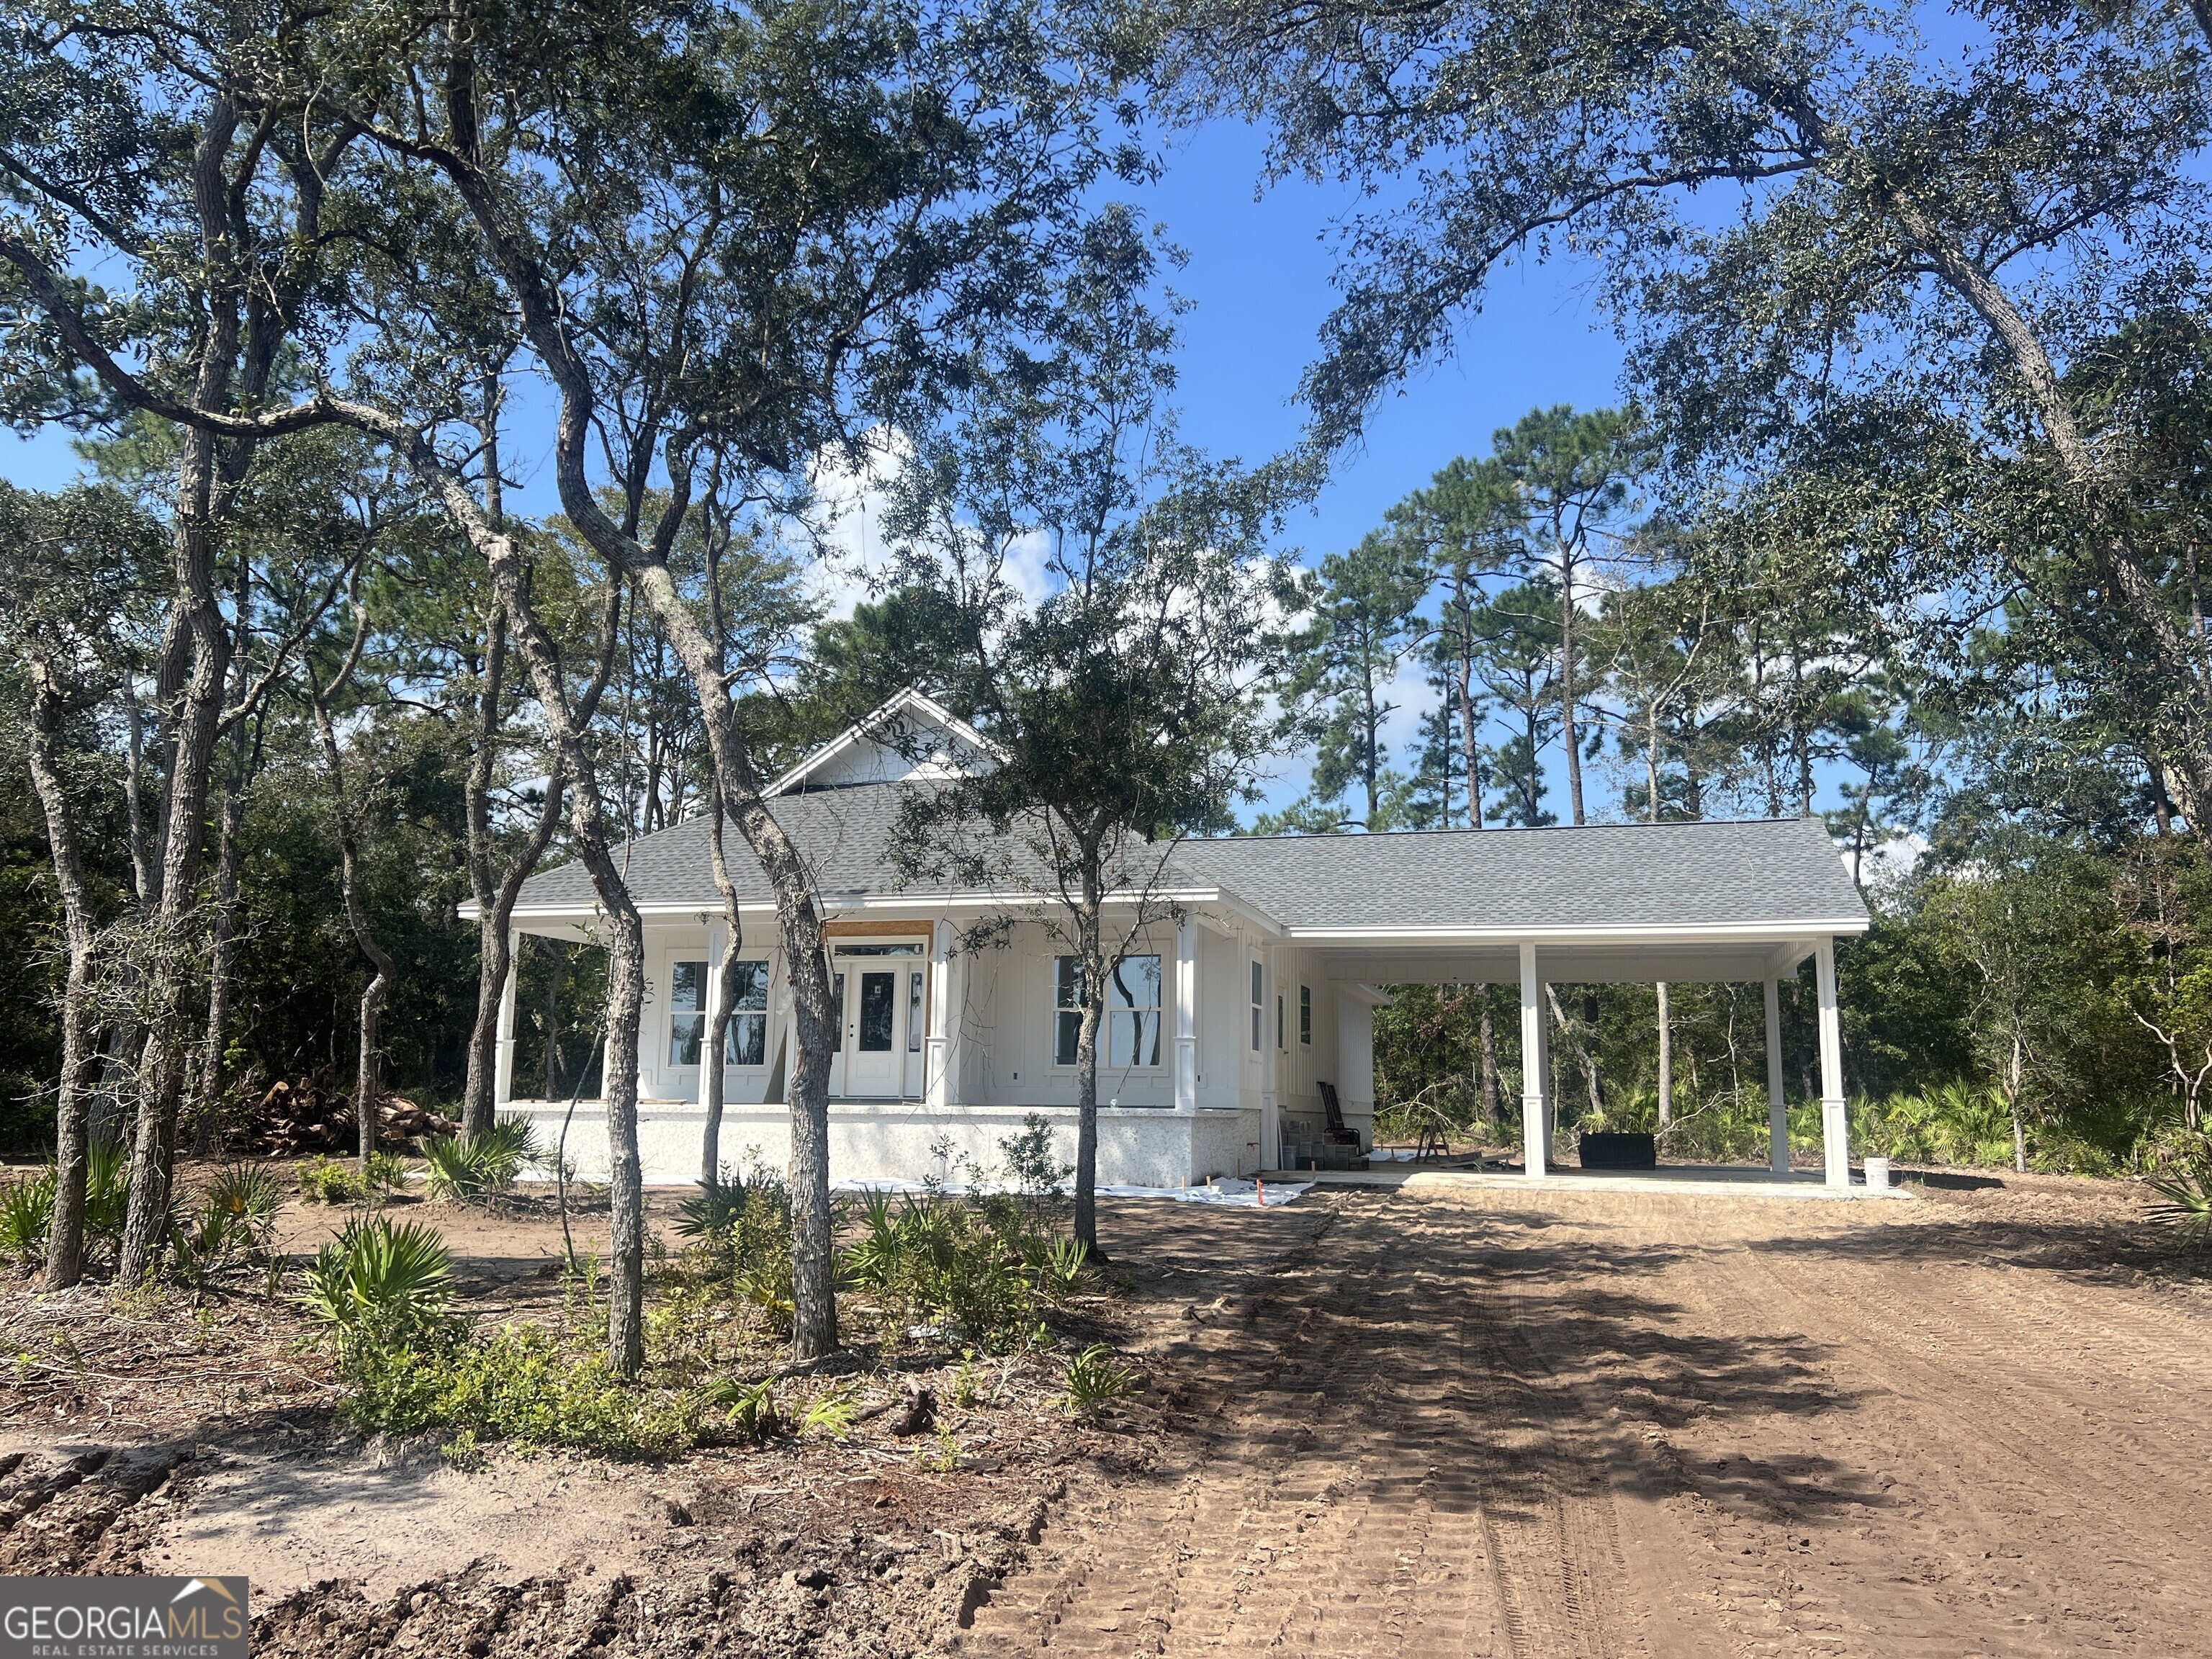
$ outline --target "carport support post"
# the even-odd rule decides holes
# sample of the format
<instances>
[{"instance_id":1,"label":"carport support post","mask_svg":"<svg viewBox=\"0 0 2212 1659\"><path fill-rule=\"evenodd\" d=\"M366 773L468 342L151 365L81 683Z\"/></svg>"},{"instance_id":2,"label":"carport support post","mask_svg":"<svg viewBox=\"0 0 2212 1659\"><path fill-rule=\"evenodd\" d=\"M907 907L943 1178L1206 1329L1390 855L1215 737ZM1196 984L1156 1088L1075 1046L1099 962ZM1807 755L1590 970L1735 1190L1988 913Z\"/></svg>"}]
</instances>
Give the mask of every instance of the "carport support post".
<instances>
[{"instance_id":1,"label":"carport support post","mask_svg":"<svg viewBox=\"0 0 2212 1659\"><path fill-rule=\"evenodd\" d=\"M493 1090L494 1112L511 1102L515 1043L514 1030L520 968L520 931L514 931L509 935L508 970L501 988L497 1018Z\"/></svg>"},{"instance_id":2,"label":"carport support post","mask_svg":"<svg viewBox=\"0 0 2212 1659\"><path fill-rule=\"evenodd\" d=\"M1532 940L1520 943L1521 1030L1524 1173L1535 1179L1546 1175L1549 1146L1548 1120L1548 1046L1544 1018L1542 988L1537 974L1536 947Z\"/></svg>"},{"instance_id":3,"label":"carport support post","mask_svg":"<svg viewBox=\"0 0 2212 1659\"><path fill-rule=\"evenodd\" d=\"M1841 1033L1832 937L1822 936L1816 945L1816 968L1819 1007L1819 1042L1822 1098L1821 1103L1826 1180L1830 1188L1848 1188L1850 1182L1846 1109L1841 1061Z\"/></svg>"},{"instance_id":4,"label":"carport support post","mask_svg":"<svg viewBox=\"0 0 2212 1659\"><path fill-rule=\"evenodd\" d=\"M1784 1070L1778 981L1771 976L1764 981L1766 1063L1769 1098L1771 1167L1776 1176L1787 1177L1791 1168L1784 1085Z\"/></svg>"}]
</instances>

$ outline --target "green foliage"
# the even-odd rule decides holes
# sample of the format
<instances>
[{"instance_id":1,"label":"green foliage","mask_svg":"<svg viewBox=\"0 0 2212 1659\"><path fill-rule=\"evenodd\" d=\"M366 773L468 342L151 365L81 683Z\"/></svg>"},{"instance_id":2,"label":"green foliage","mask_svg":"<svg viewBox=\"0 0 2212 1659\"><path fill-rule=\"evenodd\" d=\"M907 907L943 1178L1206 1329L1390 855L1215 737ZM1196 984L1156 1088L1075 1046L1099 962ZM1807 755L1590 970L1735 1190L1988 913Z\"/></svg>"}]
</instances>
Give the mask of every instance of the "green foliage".
<instances>
[{"instance_id":1,"label":"green foliage","mask_svg":"<svg viewBox=\"0 0 2212 1659\"><path fill-rule=\"evenodd\" d=\"M1093 1276L1089 1262L1090 1249L1083 1241L1071 1237L1054 1238L1047 1244L1039 1270L1041 1285L1056 1296L1072 1295L1085 1287Z\"/></svg>"},{"instance_id":2,"label":"green foliage","mask_svg":"<svg viewBox=\"0 0 2212 1659\"><path fill-rule=\"evenodd\" d=\"M1063 1197L1074 1168L1059 1160L1054 1151L1053 1129L1049 1121L1038 1112L1025 1113L1022 1133L1002 1137L999 1142L1006 1180L1017 1191L1052 1201Z\"/></svg>"},{"instance_id":3,"label":"green foliage","mask_svg":"<svg viewBox=\"0 0 2212 1659\"><path fill-rule=\"evenodd\" d=\"M380 1215L352 1218L337 1238L325 1243L306 1272L306 1289L298 1301L311 1318L331 1334L343 1347L363 1338L374 1347L401 1347L436 1331L450 1316L453 1291L451 1259L439 1233L418 1223L396 1223Z\"/></svg>"},{"instance_id":4,"label":"green foliage","mask_svg":"<svg viewBox=\"0 0 2212 1659\"><path fill-rule=\"evenodd\" d=\"M726 1407L723 1423L727 1429L747 1439L765 1440L775 1437L782 1426L775 1397L775 1380L771 1377L744 1384L733 1378L722 1378L702 1392L702 1399L704 1405Z\"/></svg>"},{"instance_id":5,"label":"green foliage","mask_svg":"<svg viewBox=\"0 0 2212 1659\"><path fill-rule=\"evenodd\" d=\"M1093 1343L1082 1349L1068 1364L1063 1407L1069 1415L1095 1420L1105 1407L1139 1391L1144 1385L1141 1375L1135 1368L1121 1364L1114 1350L1103 1343Z\"/></svg>"},{"instance_id":6,"label":"green foliage","mask_svg":"<svg viewBox=\"0 0 2212 1659\"><path fill-rule=\"evenodd\" d=\"M401 1336L380 1322L342 1352L349 1395L343 1410L348 1420L365 1430L407 1434L457 1429L480 1441L506 1441L521 1447L568 1447L617 1455L666 1455L686 1449L697 1439L703 1402L698 1395L655 1391L620 1381L598 1352L576 1352L555 1334L532 1327L507 1326L487 1336L417 1328Z\"/></svg>"},{"instance_id":7,"label":"green foliage","mask_svg":"<svg viewBox=\"0 0 2212 1659\"><path fill-rule=\"evenodd\" d=\"M727 1245L740 1222L749 1194L743 1183L717 1182L702 1182L696 1190L686 1194L678 1203L673 1228L680 1237Z\"/></svg>"},{"instance_id":8,"label":"green foliage","mask_svg":"<svg viewBox=\"0 0 2212 1659\"><path fill-rule=\"evenodd\" d=\"M284 1193L274 1171L264 1164L237 1161L222 1166L191 1207L172 1219L169 1237L173 1262L189 1283L198 1286L221 1269L269 1261Z\"/></svg>"},{"instance_id":9,"label":"green foliage","mask_svg":"<svg viewBox=\"0 0 2212 1659\"><path fill-rule=\"evenodd\" d=\"M802 1431L817 1431L836 1441L848 1437L856 1424L858 1411L853 1383L834 1383L823 1389L810 1401L803 1414L800 1425Z\"/></svg>"},{"instance_id":10,"label":"green foliage","mask_svg":"<svg viewBox=\"0 0 2212 1659\"><path fill-rule=\"evenodd\" d=\"M12 1257L27 1268L43 1261L47 1236L52 1222L55 1189L51 1172L35 1176L19 1176L0 1189L0 1256Z\"/></svg>"},{"instance_id":11,"label":"green foliage","mask_svg":"<svg viewBox=\"0 0 2212 1659\"><path fill-rule=\"evenodd\" d=\"M303 1200L311 1204L348 1205L364 1203L370 1194L370 1183L348 1164L319 1155L301 1166L296 1177Z\"/></svg>"},{"instance_id":12,"label":"green foliage","mask_svg":"<svg viewBox=\"0 0 2212 1659\"><path fill-rule=\"evenodd\" d=\"M403 1191L408 1182L409 1170L405 1158L396 1153L380 1150L371 1153L365 1162L363 1176L369 1188L387 1194Z\"/></svg>"},{"instance_id":13,"label":"green foliage","mask_svg":"<svg viewBox=\"0 0 2212 1659\"><path fill-rule=\"evenodd\" d=\"M1032 1232L1019 1203L1001 1194L998 1202L928 1200L871 1191L865 1195L861 1237L843 1253L841 1264L848 1283L874 1294L895 1322L947 1322L967 1340L989 1349L1018 1341L1035 1322L1036 1290L1031 1273L1047 1256L1049 1243Z\"/></svg>"},{"instance_id":14,"label":"green foliage","mask_svg":"<svg viewBox=\"0 0 2212 1659\"><path fill-rule=\"evenodd\" d=\"M2202 1249L2212 1238L2212 1176L2198 1169L2151 1179L2149 1184L2165 1200L2151 1207L2151 1219L2175 1229L2186 1247Z\"/></svg>"},{"instance_id":15,"label":"green foliage","mask_svg":"<svg viewBox=\"0 0 2212 1659\"><path fill-rule=\"evenodd\" d=\"M519 1115L499 1119L488 1129L473 1138L446 1137L433 1139L423 1146L428 1195L470 1204L487 1204L509 1193L526 1165L544 1159L531 1120Z\"/></svg>"}]
</instances>

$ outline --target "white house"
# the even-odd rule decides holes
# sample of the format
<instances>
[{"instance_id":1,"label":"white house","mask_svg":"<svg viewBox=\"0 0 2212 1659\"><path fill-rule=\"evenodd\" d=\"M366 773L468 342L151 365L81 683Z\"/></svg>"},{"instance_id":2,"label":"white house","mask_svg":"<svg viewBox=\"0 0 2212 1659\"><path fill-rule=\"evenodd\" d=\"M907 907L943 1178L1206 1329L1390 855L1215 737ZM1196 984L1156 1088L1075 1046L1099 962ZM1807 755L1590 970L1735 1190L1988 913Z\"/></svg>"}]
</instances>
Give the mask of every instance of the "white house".
<instances>
[{"instance_id":1,"label":"white house","mask_svg":"<svg viewBox=\"0 0 2212 1659\"><path fill-rule=\"evenodd\" d=\"M1784 1168L1776 981L1815 960L1828 1181L1848 1184L1832 939L1866 929L1868 914L1820 824L1795 820L1188 841L1172 850L1158 890L1175 914L1146 930L1110 988L1099 1082L1101 1182L1169 1187L1280 1167L1286 1143L1320 1138L1322 1082L1334 1084L1347 1121L1368 1142L1373 1117L1372 1016L1394 983L1517 983L1524 1045L1546 1051L1545 981L1765 981L1778 1168ZM832 1178L916 1180L937 1168L933 1148L945 1139L987 1168L1030 1111L1052 1121L1064 1157L1074 1148L1073 978L1030 896L919 889L898 883L884 849L904 789L990 760L987 741L928 699L908 691L799 764L771 787L771 809L813 866L845 1012L844 1041L830 1079ZM725 1160L786 1161L792 1017L770 890L738 836L729 837L743 927L731 939L710 873L705 822L694 819L632 842L620 855L644 922L648 986L641 1038L640 1136L648 1182L690 1182L700 1162L700 1042L724 952L752 964L733 1013L721 1146ZM513 915L517 934L588 939L599 913L586 872L573 862L531 878ZM1553 1118L1542 1065L1527 1069L1525 1168L1541 1176ZM498 1100L556 1130L568 1103L512 1100L513 983L499 1033ZM587 1174L606 1167L604 1111L587 1099L569 1124L568 1151ZM977 922L1011 920L990 945L969 946Z\"/></svg>"}]
</instances>

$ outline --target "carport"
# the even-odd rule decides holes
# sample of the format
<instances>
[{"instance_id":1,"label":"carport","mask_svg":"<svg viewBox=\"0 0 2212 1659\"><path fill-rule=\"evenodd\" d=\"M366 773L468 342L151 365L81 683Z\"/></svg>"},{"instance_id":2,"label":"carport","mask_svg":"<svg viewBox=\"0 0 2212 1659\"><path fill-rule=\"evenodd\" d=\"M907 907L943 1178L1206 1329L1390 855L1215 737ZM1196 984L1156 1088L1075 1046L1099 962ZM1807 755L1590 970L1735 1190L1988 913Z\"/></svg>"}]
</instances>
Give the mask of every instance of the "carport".
<instances>
[{"instance_id":1,"label":"carport","mask_svg":"<svg viewBox=\"0 0 2212 1659\"><path fill-rule=\"evenodd\" d=\"M1549 1174L1557 1104L1551 1097L1547 984L1754 982L1763 986L1772 1174L1790 1175L1779 985L1812 959L1817 981L1817 1040L1826 1183L1848 1188L1850 1166L1833 941L1867 931L1869 915L1823 826L1814 820L1608 825L1521 830L1213 841L1188 845L1178 857L1205 868L1229 891L1273 917L1290 947L1343 989L1413 983L1517 985L1523 1054L1522 1106L1525 1175L1540 1180Z\"/></svg>"}]
</instances>

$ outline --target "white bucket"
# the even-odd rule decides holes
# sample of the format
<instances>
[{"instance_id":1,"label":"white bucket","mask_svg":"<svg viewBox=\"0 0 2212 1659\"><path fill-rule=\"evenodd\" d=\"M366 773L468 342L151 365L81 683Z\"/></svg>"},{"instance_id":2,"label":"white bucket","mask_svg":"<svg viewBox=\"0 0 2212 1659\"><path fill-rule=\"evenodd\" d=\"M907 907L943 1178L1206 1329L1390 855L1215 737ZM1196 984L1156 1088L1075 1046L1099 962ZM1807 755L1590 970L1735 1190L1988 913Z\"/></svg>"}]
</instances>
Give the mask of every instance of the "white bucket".
<instances>
[{"instance_id":1,"label":"white bucket","mask_svg":"<svg viewBox=\"0 0 2212 1659\"><path fill-rule=\"evenodd\" d=\"M1875 1190L1887 1190L1891 1186L1891 1164L1889 1158L1869 1156L1863 1160L1865 1181L1868 1188Z\"/></svg>"}]
</instances>

